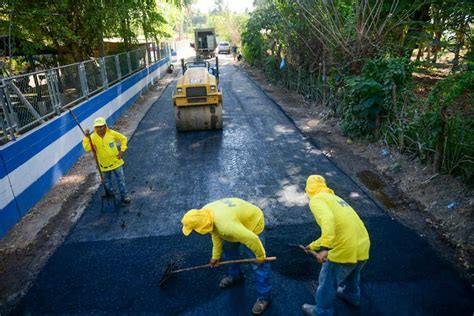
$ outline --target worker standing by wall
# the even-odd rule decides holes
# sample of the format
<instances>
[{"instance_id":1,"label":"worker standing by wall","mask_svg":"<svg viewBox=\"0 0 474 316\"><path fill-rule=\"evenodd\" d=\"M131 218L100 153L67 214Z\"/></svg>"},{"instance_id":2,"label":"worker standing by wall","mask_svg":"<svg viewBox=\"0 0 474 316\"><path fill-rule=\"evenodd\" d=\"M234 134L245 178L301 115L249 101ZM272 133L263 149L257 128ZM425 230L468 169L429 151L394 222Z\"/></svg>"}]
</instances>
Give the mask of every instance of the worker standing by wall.
<instances>
[{"instance_id":1,"label":"worker standing by wall","mask_svg":"<svg viewBox=\"0 0 474 316\"><path fill-rule=\"evenodd\" d=\"M362 221L352 207L341 198L334 194L333 190L327 187L324 177L317 175L312 175L307 179L306 192L310 200L309 205L317 223L321 228L321 237L305 247L307 254L310 250L317 251L317 259L322 266L319 276L319 284L315 295L316 305L303 304L302 308L305 315L332 316L334 312L334 300L336 296L357 307L360 303L360 273L369 257L370 242L368 233Z\"/></svg>"},{"instance_id":2,"label":"worker standing by wall","mask_svg":"<svg viewBox=\"0 0 474 316\"><path fill-rule=\"evenodd\" d=\"M127 148L127 137L116 131L109 129L104 118L99 117L94 120L94 131L91 135L88 129L84 130L86 135L83 140L83 147L87 152L91 151L91 144L89 140L89 135L96 150L98 162L105 179L105 185L108 193L113 194L112 173L114 175L117 181L122 202L126 203L130 203L131 199L127 192L123 168L124 161L122 157ZM117 141L121 145L117 146Z\"/></svg>"},{"instance_id":3,"label":"worker standing by wall","mask_svg":"<svg viewBox=\"0 0 474 316\"><path fill-rule=\"evenodd\" d=\"M240 245L244 245L248 255L256 257L257 263L253 264L254 278L258 297L252 309L253 313L257 315L263 313L270 303L272 286L270 278L270 262L265 262L266 254L264 247L264 216L263 211L253 204L237 198L226 198L207 204L201 209L192 209L183 216L182 221L183 226L182 230L184 235L188 236L193 230L200 234L211 234L213 246L210 262L212 267L217 267L222 256L227 260L239 259ZM229 265L228 276L222 279L219 285L220 288L228 288L242 281L244 277L239 265Z\"/></svg>"}]
</instances>

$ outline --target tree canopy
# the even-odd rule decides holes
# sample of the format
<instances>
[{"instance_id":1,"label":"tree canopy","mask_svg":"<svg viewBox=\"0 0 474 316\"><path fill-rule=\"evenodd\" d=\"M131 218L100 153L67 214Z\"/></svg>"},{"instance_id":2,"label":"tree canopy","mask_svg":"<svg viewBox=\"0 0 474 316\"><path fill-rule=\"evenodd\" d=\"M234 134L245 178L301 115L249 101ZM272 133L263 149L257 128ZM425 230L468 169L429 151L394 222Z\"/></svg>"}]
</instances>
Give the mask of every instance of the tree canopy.
<instances>
[{"instance_id":1,"label":"tree canopy","mask_svg":"<svg viewBox=\"0 0 474 316\"><path fill-rule=\"evenodd\" d=\"M166 1L144 0L73 0L34 1L24 0L11 0L0 5L0 29L3 34L23 40L23 54L33 54L46 47L58 52L61 60L68 61L74 60L79 61L94 55L95 51L103 51L101 46L105 37L118 37L122 39L124 49L130 49L137 41L137 36L142 35L147 39L156 41L160 38L171 35L167 31L167 13L169 8L178 7L189 4L191 0L170 0Z\"/></svg>"}]
</instances>

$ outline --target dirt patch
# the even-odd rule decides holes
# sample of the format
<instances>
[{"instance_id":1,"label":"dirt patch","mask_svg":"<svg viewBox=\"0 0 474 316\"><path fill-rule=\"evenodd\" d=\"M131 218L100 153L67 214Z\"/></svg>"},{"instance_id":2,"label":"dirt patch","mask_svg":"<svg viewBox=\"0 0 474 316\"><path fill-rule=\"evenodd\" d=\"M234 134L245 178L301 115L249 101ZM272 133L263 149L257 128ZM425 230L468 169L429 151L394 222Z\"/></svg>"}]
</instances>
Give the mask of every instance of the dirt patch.
<instances>
[{"instance_id":1,"label":"dirt patch","mask_svg":"<svg viewBox=\"0 0 474 316\"><path fill-rule=\"evenodd\" d=\"M100 180L96 170L95 163L92 155L88 154L80 158L67 174L60 178L51 190L0 240L0 315L7 315L19 300L30 288L34 279L52 254L63 242L80 217L100 184ZM177 71L164 77L155 84L130 107L112 127L130 138L145 114L171 81L175 78Z\"/></svg>"},{"instance_id":2,"label":"dirt patch","mask_svg":"<svg viewBox=\"0 0 474 316\"><path fill-rule=\"evenodd\" d=\"M353 140L344 136L339 126L339 121L331 115L331 110L323 106L308 102L302 96L277 85L267 82L261 72L244 64L237 65L248 74L262 89L270 97L277 102L302 132L314 142L335 165L359 184L361 188L371 196L375 202L384 208L389 215L397 219L406 226L414 230L445 258L454 263L460 272L468 277L473 284L474 277L474 189L464 184L458 179L449 175L433 174L430 169L417 160L403 155L381 142L371 143L359 140Z\"/></svg>"}]
</instances>

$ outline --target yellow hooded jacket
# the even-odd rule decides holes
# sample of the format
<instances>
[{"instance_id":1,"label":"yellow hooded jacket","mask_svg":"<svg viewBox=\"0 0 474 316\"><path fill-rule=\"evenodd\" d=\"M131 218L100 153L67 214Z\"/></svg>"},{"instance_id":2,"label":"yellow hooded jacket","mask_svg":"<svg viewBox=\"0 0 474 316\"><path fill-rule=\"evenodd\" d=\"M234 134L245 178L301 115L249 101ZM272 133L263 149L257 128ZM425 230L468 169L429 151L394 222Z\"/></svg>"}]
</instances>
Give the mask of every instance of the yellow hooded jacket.
<instances>
[{"instance_id":1,"label":"yellow hooded jacket","mask_svg":"<svg viewBox=\"0 0 474 316\"><path fill-rule=\"evenodd\" d=\"M316 176L309 176L307 183L306 191L310 199L309 206L317 222L321 229L321 236L310 244L311 250L318 250L322 247L329 248L328 258L330 262L343 263L355 263L369 259L370 241L368 233L364 224L352 207L341 198L334 194L326 185L323 177L309 179Z\"/></svg>"},{"instance_id":2,"label":"yellow hooded jacket","mask_svg":"<svg viewBox=\"0 0 474 316\"><path fill-rule=\"evenodd\" d=\"M92 141L95 146L100 168L102 172L111 171L123 165L124 163L123 159L118 159L117 156L119 152L117 145L117 142L120 142L120 151L125 152L127 148L127 137L118 132L112 130L107 127L106 133L103 138L99 136L96 132L92 133L91 136ZM86 152L91 151L91 145L88 137L84 137L82 144Z\"/></svg>"},{"instance_id":3,"label":"yellow hooded jacket","mask_svg":"<svg viewBox=\"0 0 474 316\"><path fill-rule=\"evenodd\" d=\"M182 220L183 226L183 234L188 235L194 230L201 234L211 233L213 246L212 253L212 259L221 259L223 245L222 240L230 242L238 242L243 244L251 250L255 255L257 259L262 260L266 258L265 250L258 236L264 229L264 215L262 210L250 203L238 198L226 198L208 204L199 210L191 210L185 214Z\"/></svg>"}]
</instances>

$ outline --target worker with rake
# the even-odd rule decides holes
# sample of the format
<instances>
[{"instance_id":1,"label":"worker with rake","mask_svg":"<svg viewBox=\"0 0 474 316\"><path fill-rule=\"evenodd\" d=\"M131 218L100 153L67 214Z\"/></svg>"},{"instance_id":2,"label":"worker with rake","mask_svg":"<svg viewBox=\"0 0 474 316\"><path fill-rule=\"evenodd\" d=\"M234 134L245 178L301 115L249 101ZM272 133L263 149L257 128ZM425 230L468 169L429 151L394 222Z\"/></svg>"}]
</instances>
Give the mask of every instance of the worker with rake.
<instances>
[{"instance_id":1,"label":"worker with rake","mask_svg":"<svg viewBox=\"0 0 474 316\"><path fill-rule=\"evenodd\" d=\"M305 251L309 254L317 250L316 259L322 266L319 276L319 284L315 295L316 305L303 304L302 308L305 315L332 316L334 312L334 300L336 296L349 303L356 306L360 305L360 273L369 257L370 242L368 233L364 224L352 207L341 198L334 194L333 190L327 187L324 177L317 175L312 175L307 179L306 192L310 200L309 205L317 223L321 228L321 237L305 247Z\"/></svg>"},{"instance_id":2,"label":"worker with rake","mask_svg":"<svg viewBox=\"0 0 474 316\"><path fill-rule=\"evenodd\" d=\"M258 297L252 309L253 314L257 315L263 313L271 302L271 294L272 286L270 278L270 264L266 259L266 253L264 247L264 214L260 208L244 200L236 198L227 198L212 202L199 209L192 209L185 214L181 221L183 225L182 231L187 237L193 231L203 235L211 234L213 246L210 262L211 267L218 267L221 256L227 260L237 259L240 255L240 248L244 248L248 256L256 256L256 263L252 264L256 289ZM228 266L228 275L220 281L219 287L223 289L231 287L239 282L243 281L244 277L239 265L233 264Z\"/></svg>"},{"instance_id":3,"label":"worker with rake","mask_svg":"<svg viewBox=\"0 0 474 316\"><path fill-rule=\"evenodd\" d=\"M83 148L88 152L92 150L91 145L92 140L100 169L104 176L106 191L109 195L114 195L112 180L112 174L114 174L117 181L122 202L126 203L130 203L131 199L127 192L125 182L123 167L124 161L122 158L124 153L127 148L127 137L116 131L109 129L104 118L99 117L94 120L94 131L91 135L88 129L85 130L85 136L83 139ZM121 145L117 147L117 141Z\"/></svg>"}]
</instances>

